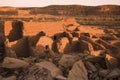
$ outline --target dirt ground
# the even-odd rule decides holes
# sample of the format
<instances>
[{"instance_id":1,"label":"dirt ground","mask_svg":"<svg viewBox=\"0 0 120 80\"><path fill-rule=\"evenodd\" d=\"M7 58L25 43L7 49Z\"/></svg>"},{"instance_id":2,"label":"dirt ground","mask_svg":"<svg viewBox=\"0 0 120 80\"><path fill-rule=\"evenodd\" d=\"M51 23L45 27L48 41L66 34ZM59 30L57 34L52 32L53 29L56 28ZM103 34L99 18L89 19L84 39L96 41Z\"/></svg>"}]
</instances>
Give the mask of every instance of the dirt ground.
<instances>
[{"instance_id":1,"label":"dirt ground","mask_svg":"<svg viewBox=\"0 0 120 80\"><path fill-rule=\"evenodd\" d=\"M56 33L63 32L64 30L63 26L66 25L71 24L75 24L73 26L69 27L69 30L74 30L78 25L79 30L80 28L80 33L85 32L92 34L104 34L104 31L97 26L86 26L80 25L76 22L74 18L69 19L60 21L52 22L24 22L24 33L25 37L27 35L34 35L41 31L43 31L49 36L51 36L55 34ZM5 35L7 36L12 28L11 23L11 21L6 21L5 24Z\"/></svg>"}]
</instances>

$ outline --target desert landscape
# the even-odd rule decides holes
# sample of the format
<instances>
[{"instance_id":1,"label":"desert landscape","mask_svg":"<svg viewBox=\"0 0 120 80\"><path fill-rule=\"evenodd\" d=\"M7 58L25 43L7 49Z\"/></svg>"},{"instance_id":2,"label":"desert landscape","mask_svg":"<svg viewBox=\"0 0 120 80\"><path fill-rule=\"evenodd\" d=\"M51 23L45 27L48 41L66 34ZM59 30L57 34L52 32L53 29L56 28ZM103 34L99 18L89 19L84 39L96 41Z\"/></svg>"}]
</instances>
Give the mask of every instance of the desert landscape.
<instances>
[{"instance_id":1,"label":"desert landscape","mask_svg":"<svg viewBox=\"0 0 120 80\"><path fill-rule=\"evenodd\" d=\"M120 6L114 5L93 6L71 5L50 5L52 6L40 7L0 7L0 80L120 80Z\"/></svg>"}]
</instances>

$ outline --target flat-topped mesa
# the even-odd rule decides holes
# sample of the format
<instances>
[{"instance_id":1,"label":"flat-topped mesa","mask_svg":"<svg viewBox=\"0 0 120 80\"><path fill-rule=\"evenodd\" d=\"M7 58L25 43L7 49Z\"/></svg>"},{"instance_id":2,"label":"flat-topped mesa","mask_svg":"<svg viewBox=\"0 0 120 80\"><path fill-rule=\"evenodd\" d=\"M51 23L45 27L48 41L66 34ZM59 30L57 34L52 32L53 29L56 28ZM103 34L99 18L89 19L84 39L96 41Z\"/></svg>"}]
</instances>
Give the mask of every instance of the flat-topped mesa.
<instances>
[{"instance_id":1,"label":"flat-topped mesa","mask_svg":"<svg viewBox=\"0 0 120 80\"><path fill-rule=\"evenodd\" d=\"M13 21L12 24L12 29L9 34L8 37L9 41L11 42L19 39L23 37L23 32L24 26L22 21Z\"/></svg>"}]
</instances>

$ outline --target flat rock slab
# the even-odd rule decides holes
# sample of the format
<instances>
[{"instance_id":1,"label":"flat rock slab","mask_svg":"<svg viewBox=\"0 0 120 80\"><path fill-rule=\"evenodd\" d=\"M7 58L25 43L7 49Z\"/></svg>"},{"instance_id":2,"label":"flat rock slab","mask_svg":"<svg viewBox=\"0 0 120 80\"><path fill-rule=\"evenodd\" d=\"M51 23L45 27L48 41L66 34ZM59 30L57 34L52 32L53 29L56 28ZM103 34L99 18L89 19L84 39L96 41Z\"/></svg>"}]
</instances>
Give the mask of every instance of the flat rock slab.
<instances>
[{"instance_id":1,"label":"flat rock slab","mask_svg":"<svg viewBox=\"0 0 120 80\"><path fill-rule=\"evenodd\" d=\"M23 68L28 66L30 64L22 60L14 58L6 57L5 56L3 63L2 62L2 67L5 68L14 69L15 67L15 69L19 68Z\"/></svg>"}]
</instances>

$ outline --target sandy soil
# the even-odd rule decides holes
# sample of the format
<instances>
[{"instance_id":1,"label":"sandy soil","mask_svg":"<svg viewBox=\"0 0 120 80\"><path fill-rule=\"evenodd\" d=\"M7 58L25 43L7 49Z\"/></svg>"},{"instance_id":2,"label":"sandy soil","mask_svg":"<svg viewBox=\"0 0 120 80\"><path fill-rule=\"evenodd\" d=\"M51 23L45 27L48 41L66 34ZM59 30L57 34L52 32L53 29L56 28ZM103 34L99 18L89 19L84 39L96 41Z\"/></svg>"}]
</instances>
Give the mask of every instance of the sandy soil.
<instances>
[{"instance_id":1,"label":"sandy soil","mask_svg":"<svg viewBox=\"0 0 120 80\"><path fill-rule=\"evenodd\" d=\"M74 24L74 26L69 27L69 30L73 30L77 27L75 26L79 26L80 32L80 33L83 32L87 32L91 34L104 34L104 31L97 26L86 26L80 25L77 23L76 23L75 19L71 19L73 18L70 19L61 21L51 22L24 22L24 34L25 36L30 35L34 35L41 31L47 32L45 33L49 36L55 35L53 34L58 33L64 31L64 30L63 26L66 25L70 24ZM11 21L6 21L5 26L5 35L7 36L12 28L11 23Z\"/></svg>"}]
</instances>

